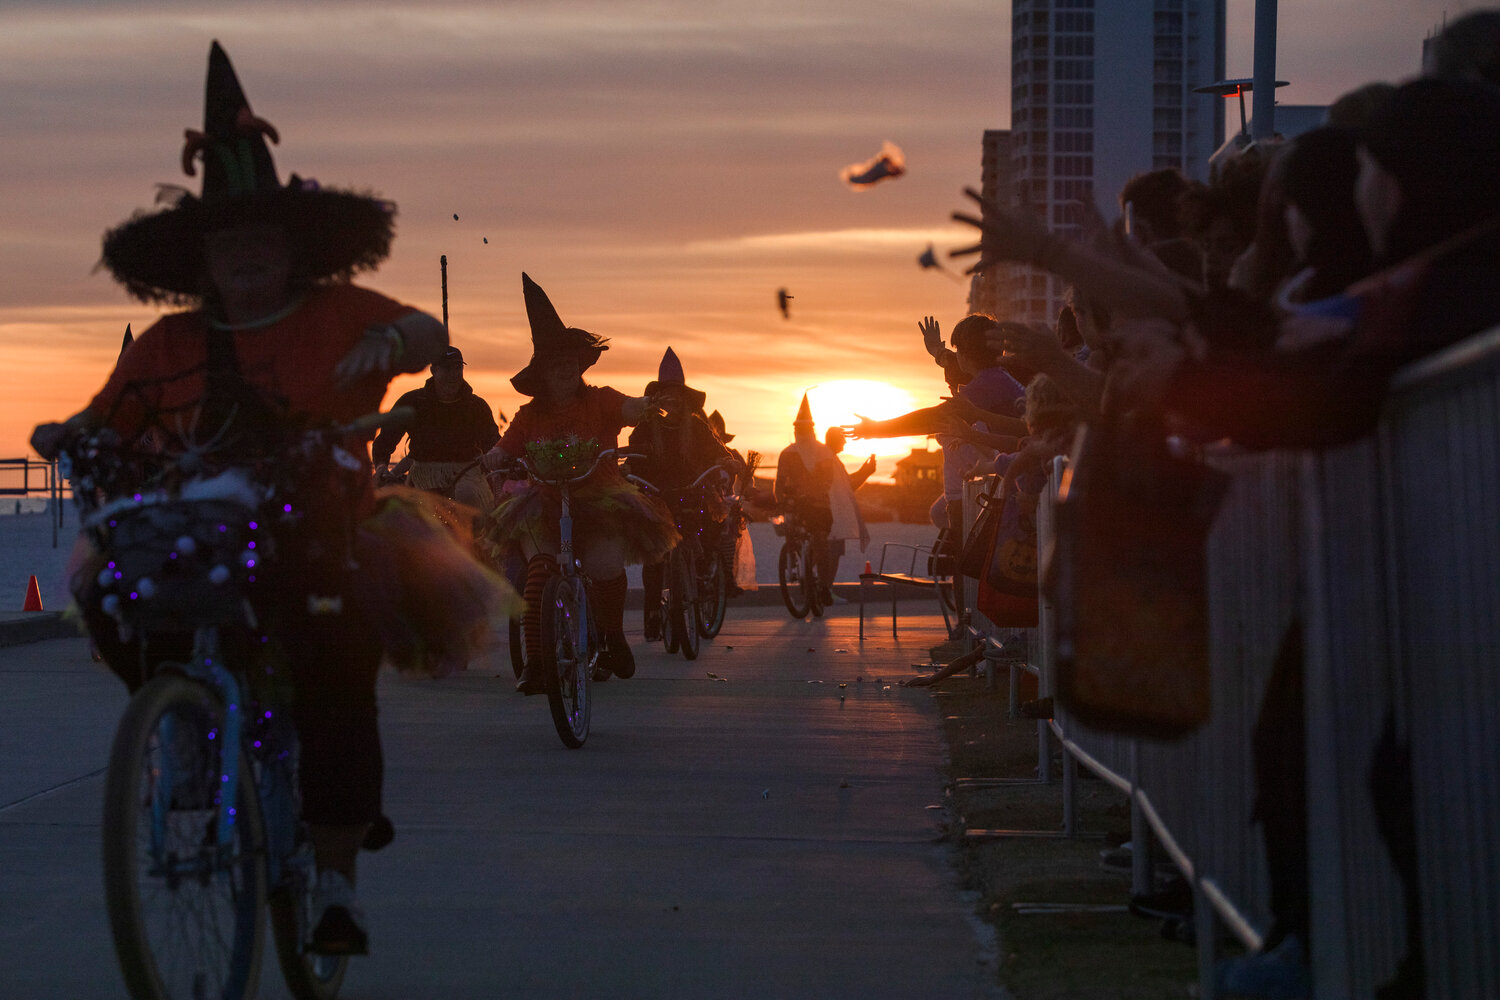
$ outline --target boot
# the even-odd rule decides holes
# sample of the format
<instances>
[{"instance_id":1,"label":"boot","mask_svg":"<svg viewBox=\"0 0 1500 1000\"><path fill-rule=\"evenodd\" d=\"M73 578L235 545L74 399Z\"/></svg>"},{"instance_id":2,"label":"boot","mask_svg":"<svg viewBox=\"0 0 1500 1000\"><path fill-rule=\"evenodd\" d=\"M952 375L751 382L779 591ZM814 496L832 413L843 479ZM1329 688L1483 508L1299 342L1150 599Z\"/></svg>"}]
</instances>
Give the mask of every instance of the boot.
<instances>
[{"instance_id":1,"label":"boot","mask_svg":"<svg viewBox=\"0 0 1500 1000\"><path fill-rule=\"evenodd\" d=\"M593 592L596 608L596 622L605 640L598 661L599 670L605 670L623 679L631 678L635 672L635 664L623 627L624 604L627 586L626 576L622 574L614 579L596 583Z\"/></svg>"}]
</instances>

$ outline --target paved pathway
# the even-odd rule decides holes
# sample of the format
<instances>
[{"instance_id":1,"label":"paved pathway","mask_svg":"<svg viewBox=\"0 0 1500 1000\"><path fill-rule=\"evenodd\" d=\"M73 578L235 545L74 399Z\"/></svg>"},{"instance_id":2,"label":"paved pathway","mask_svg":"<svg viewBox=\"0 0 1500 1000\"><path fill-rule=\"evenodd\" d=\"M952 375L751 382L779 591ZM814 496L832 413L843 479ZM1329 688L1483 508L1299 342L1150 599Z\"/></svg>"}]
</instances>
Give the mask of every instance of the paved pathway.
<instances>
[{"instance_id":1,"label":"paved pathway","mask_svg":"<svg viewBox=\"0 0 1500 1000\"><path fill-rule=\"evenodd\" d=\"M794 622L775 608L733 608L722 635L693 663L655 648L640 655L638 677L598 688L594 733L583 751L566 751L554 735L544 701L511 692L506 654L498 651L454 679L427 682L385 675L382 684L388 810L399 828L395 844L362 862L361 894L370 919L375 954L356 963L343 994L352 1000L521 997L552 998L963 998L996 996L991 948L958 890L951 849L937 842L943 752L929 695L894 686L942 635L937 616L904 618L899 645L886 633L859 646L851 604L824 621ZM68 639L0 649L0 969L0 998L111 997L120 993L99 890L97 821L108 738L125 699L117 684L88 661L84 641ZM285 992L268 954L261 996L280 998Z\"/></svg>"}]
</instances>

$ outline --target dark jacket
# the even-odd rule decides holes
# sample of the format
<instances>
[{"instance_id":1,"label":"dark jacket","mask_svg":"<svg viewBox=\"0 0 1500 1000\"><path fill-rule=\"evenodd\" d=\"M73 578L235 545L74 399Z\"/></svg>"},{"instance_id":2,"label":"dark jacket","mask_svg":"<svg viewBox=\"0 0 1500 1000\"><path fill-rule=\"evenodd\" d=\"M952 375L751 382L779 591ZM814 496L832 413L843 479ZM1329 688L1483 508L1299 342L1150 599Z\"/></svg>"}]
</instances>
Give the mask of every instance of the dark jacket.
<instances>
[{"instance_id":1,"label":"dark jacket","mask_svg":"<svg viewBox=\"0 0 1500 1000\"><path fill-rule=\"evenodd\" d=\"M699 413L688 414L678 426L669 426L662 417L649 417L641 422L630 435L627 450L647 457L630 461L631 471L665 492L684 489L709 467L722 460L734 458L733 454L721 443L704 417Z\"/></svg>"},{"instance_id":2,"label":"dark jacket","mask_svg":"<svg viewBox=\"0 0 1500 1000\"><path fill-rule=\"evenodd\" d=\"M410 434L410 456L419 462L461 462L473 460L494 446L499 437L499 429L488 403L475 393L465 381L460 395L453 401L446 402L439 400L430 377L423 387L403 394L396 402L395 407L410 406L415 414L409 430L391 429L380 431L372 444L372 459L377 464L388 462L403 436Z\"/></svg>"}]
</instances>

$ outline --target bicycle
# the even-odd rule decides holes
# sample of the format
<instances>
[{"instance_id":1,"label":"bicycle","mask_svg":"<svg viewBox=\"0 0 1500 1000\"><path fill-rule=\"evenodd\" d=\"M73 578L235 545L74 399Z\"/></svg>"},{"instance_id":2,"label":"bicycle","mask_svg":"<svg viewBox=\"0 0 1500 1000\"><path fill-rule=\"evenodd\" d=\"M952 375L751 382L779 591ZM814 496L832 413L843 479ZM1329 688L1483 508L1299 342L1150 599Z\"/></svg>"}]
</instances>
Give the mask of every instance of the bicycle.
<instances>
[{"instance_id":1,"label":"bicycle","mask_svg":"<svg viewBox=\"0 0 1500 1000\"><path fill-rule=\"evenodd\" d=\"M587 739L591 721L593 674L601 643L588 590L588 579L574 559L571 505L571 488L589 479L607 457L613 461L631 457L611 448L599 452L582 475L545 476L526 457L513 460L535 485L556 488L560 494L559 553L542 591L540 625L540 665L552 719L559 738L570 749L581 748Z\"/></svg>"},{"instance_id":2,"label":"bicycle","mask_svg":"<svg viewBox=\"0 0 1500 1000\"><path fill-rule=\"evenodd\" d=\"M811 532L798 514L795 504L788 504L784 513L772 519L774 531L784 539L778 558L778 579L781 597L792 618L803 619L810 614L814 617L821 617L823 610L821 582L819 578L818 552Z\"/></svg>"},{"instance_id":3,"label":"bicycle","mask_svg":"<svg viewBox=\"0 0 1500 1000\"><path fill-rule=\"evenodd\" d=\"M232 1000L257 994L268 910L273 941L286 985L299 1000L332 1000L346 976L348 956L320 956L307 950L316 872L311 844L300 814L298 737L286 710L286 684L278 675L249 592L275 556L278 528L299 518L282 461L260 480L242 467L188 479L174 488L137 488L140 467L107 430L64 448L83 530L105 556L91 598L123 627L148 636L193 625L192 653L185 662L160 662L130 700L114 737L107 770L101 832L106 904L115 948L128 991L137 1000L211 996ZM393 418L380 415L302 436L299 456L350 459L340 443ZM175 472L185 475L199 463L184 456Z\"/></svg>"},{"instance_id":4,"label":"bicycle","mask_svg":"<svg viewBox=\"0 0 1500 1000\"><path fill-rule=\"evenodd\" d=\"M681 652L687 660L696 660L701 648L700 638L714 638L721 629L727 606L727 573L720 553L706 549L701 538L710 520L703 511L705 482L710 477L727 475L721 464L716 464L703 471L689 486L671 496L634 473L626 478L648 492L663 498L672 510L682 539L668 554L663 579L663 640L667 653Z\"/></svg>"}]
</instances>

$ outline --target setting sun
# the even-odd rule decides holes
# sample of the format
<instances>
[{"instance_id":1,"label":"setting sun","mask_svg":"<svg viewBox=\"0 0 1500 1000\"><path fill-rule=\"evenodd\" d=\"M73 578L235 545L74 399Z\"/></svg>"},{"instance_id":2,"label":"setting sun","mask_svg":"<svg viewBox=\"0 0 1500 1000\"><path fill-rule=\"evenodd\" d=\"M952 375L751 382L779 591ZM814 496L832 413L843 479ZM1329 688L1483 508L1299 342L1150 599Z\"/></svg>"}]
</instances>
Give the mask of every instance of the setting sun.
<instances>
[{"instance_id":1,"label":"setting sun","mask_svg":"<svg viewBox=\"0 0 1500 1000\"><path fill-rule=\"evenodd\" d=\"M831 425L852 425L862 417L880 420L898 416L933 403L920 401L910 392L888 383L874 380L846 379L819 383L806 389L812 414L821 437ZM880 459L905 457L912 449L924 450L930 446L926 437L899 437L849 441L846 450L850 456L876 455ZM886 463L882 462L881 472L886 473Z\"/></svg>"}]
</instances>

